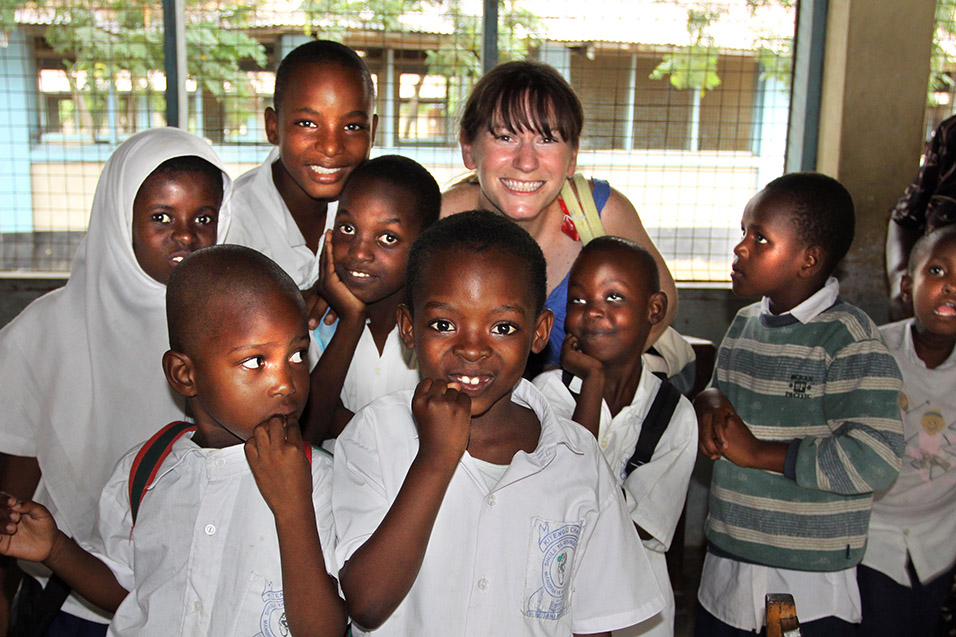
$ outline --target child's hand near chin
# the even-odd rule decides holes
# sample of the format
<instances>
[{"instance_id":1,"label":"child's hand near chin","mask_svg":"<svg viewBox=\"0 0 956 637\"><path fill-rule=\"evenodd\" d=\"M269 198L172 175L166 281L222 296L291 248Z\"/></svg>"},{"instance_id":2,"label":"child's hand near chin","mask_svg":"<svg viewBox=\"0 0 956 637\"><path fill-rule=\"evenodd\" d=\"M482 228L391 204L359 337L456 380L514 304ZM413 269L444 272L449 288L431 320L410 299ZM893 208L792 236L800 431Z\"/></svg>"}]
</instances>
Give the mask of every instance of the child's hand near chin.
<instances>
[{"instance_id":1,"label":"child's hand near chin","mask_svg":"<svg viewBox=\"0 0 956 637\"><path fill-rule=\"evenodd\" d=\"M274 514L278 514L291 504L307 505L311 507L312 477L309 462L304 453L304 445L297 421L291 420L284 422L281 417L275 416L256 427L252 436L245 442L244 451L257 485L263 498Z\"/></svg>"},{"instance_id":2,"label":"child's hand near chin","mask_svg":"<svg viewBox=\"0 0 956 637\"><path fill-rule=\"evenodd\" d=\"M714 460L720 458L724 453L727 442L724 437L725 421L732 418L740 421L738 414L728 399L717 388L710 388L701 392L694 400L694 406L698 420L699 434L699 449L702 454Z\"/></svg>"},{"instance_id":3,"label":"child's hand near chin","mask_svg":"<svg viewBox=\"0 0 956 637\"><path fill-rule=\"evenodd\" d=\"M56 523L49 511L43 505L30 501L20 502L14 497L5 493L0 493L0 554L33 562L42 562L48 559L58 532Z\"/></svg>"},{"instance_id":4,"label":"child's hand near chin","mask_svg":"<svg viewBox=\"0 0 956 637\"><path fill-rule=\"evenodd\" d=\"M412 399L412 411L418 432L420 452L427 458L443 459L450 463L456 464L466 450L470 436L471 416L471 404L470 397L459 389L456 384L427 378L419 382Z\"/></svg>"},{"instance_id":5,"label":"child's hand near chin","mask_svg":"<svg viewBox=\"0 0 956 637\"><path fill-rule=\"evenodd\" d=\"M326 317L325 324L331 324L337 316L345 320L356 320L365 319L366 305L352 293L339 277L336 271L333 256L331 231L327 231L320 251L319 276L316 286L317 294L322 297L330 308L329 314L333 316L331 321Z\"/></svg>"},{"instance_id":6,"label":"child's hand near chin","mask_svg":"<svg viewBox=\"0 0 956 637\"><path fill-rule=\"evenodd\" d=\"M592 357L584 353L581 349L578 338L569 332L562 343L561 356L561 367L583 380L587 379L598 373L603 373L604 369L603 363Z\"/></svg>"}]
</instances>

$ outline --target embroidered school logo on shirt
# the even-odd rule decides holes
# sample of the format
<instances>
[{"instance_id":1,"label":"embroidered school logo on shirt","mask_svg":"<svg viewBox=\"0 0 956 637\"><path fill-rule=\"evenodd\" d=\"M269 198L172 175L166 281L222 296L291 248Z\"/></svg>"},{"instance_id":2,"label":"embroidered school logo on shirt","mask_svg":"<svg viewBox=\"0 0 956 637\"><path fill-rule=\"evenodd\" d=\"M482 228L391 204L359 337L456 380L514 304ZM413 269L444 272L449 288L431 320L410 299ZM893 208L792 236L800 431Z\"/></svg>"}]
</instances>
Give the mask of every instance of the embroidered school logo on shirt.
<instances>
[{"instance_id":1,"label":"embroidered school logo on shirt","mask_svg":"<svg viewBox=\"0 0 956 637\"><path fill-rule=\"evenodd\" d=\"M786 396L802 399L810 399L809 393L813 387L812 382L812 377L807 375L797 374L791 374L789 386L791 391L786 392Z\"/></svg>"},{"instance_id":2,"label":"embroidered school logo on shirt","mask_svg":"<svg viewBox=\"0 0 956 637\"><path fill-rule=\"evenodd\" d=\"M264 606L259 622L260 632L254 637L288 637L290 633L284 609L283 589L272 590L272 582L267 582L261 596Z\"/></svg>"},{"instance_id":3,"label":"embroidered school logo on shirt","mask_svg":"<svg viewBox=\"0 0 956 637\"><path fill-rule=\"evenodd\" d=\"M567 601L573 560L581 530L581 525L557 522L534 518L532 524L525 583L523 610L525 616L538 619L557 620L567 612Z\"/></svg>"}]
</instances>

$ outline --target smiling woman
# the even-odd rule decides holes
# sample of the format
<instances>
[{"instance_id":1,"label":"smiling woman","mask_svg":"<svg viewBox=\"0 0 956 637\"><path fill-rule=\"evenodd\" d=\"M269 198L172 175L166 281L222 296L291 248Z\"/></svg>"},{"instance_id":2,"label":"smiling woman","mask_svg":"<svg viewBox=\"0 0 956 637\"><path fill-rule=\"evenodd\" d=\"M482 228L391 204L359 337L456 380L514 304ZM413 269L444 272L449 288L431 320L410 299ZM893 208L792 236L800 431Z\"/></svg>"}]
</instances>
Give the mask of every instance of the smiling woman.
<instances>
[{"instance_id":1,"label":"smiling woman","mask_svg":"<svg viewBox=\"0 0 956 637\"><path fill-rule=\"evenodd\" d=\"M565 335L564 322L568 272L583 244L561 196L562 188L576 170L578 147L584 120L581 104L571 87L557 71L548 65L518 60L500 65L484 76L476 85L465 107L461 123L460 140L464 165L475 172L474 176L454 186L443 195L442 216L478 208L495 211L510 218L527 230L538 243L547 259L548 298L546 306L556 315L544 364L557 364ZM605 181L593 179L589 183L604 233L631 239L647 249L657 262L661 275L661 286L668 298L667 317L653 330L649 343L653 343L672 320L677 308L677 294L673 279L660 254L647 234L633 205ZM586 199L588 194L577 192L579 199Z\"/></svg>"}]
</instances>

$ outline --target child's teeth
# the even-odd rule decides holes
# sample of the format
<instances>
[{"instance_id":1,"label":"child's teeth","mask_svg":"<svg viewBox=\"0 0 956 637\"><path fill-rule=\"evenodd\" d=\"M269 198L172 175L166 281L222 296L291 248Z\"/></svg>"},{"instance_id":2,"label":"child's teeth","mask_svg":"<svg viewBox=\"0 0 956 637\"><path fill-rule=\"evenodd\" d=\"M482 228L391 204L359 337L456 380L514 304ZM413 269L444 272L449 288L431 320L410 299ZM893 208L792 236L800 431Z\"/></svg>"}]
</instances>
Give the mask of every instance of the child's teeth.
<instances>
[{"instance_id":1,"label":"child's teeth","mask_svg":"<svg viewBox=\"0 0 956 637\"><path fill-rule=\"evenodd\" d=\"M172 258L172 261L177 264L183 260L183 257L179 256L177 256Z\"/></svg>"},{"instance_id":2,"label":"child's teeth","mask_svg":"<svg viewBox=\"0 0 956 637\"><path fill-rule=\"evenodd\" d=\"M946 316L956 316L956 310L953 306L946 304L948 305L943 305L938 308L936 312L938 314Z\"/></svg>"},{"instance_id":3,"label":"child's teeth","mask_svg":"<svg viewBox=\"0 0 956 637\"><path fill-rule=\"evenodd\" d=\"M354 271L350 271L351 275L357 278L365 278L370 276L369 274L361 272Z\"/></svg>"},{"instance_id":4,"label":"child's teeth","mask_svg":"<svg viewBox=\"0 0 956 637\"><path fill-rule=\"evenodd\" d=\"M338 168L328 168L316 165L311 166L312 170L318 173L323 174L333 174L338 172L342 169Z\"/></svg>"}]
</instances>

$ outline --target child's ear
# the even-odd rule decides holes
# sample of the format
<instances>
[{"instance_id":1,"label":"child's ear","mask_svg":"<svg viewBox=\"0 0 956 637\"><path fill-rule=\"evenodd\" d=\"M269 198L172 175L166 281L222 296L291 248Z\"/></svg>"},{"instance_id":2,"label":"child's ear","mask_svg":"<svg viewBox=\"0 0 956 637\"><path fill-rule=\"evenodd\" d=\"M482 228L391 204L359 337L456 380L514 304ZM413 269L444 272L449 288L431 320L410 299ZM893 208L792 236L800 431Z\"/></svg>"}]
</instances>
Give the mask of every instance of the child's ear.
<instances>
[{"instance_id":1,"label":"child's ear","mask_svg":"<svg viewBox=\"0 0 956 637\"><path fill-rule=\"evenodd\" d=\"M801 278L810 278L817 275L823 266L824 260L824 252L822 247L818 245L812 245L805 249L804 256L804 262L800 271Z\"/></svg>"},{"instance_id":2,"label":"child's ear","mask_svg":"<svg viewBox=\"0 0 956 637\"><path fill-rule=\"evenodd\" d=\"M900 285L901 298L906 303L912 303L913 279L909 274L903 274L901 278Z\"/></svg>"},{"instance_id":3,"label":"child's ear","mask_svg":"<svg viewBox=\"0 0 956 637\"><path fill-rule=\"evenodd\" d=\"M547 346L554 319L553 312L549 309L545 309L537 317L534 329L534 335L531 348L532 352L536 354L540 352Z\"/></svg>"},{"instance_id":4,"label":"child's ear","mask_svg":"<svg viewBox=\"0 0 956 637\"><path fill-rule=\"evenodd\" d=\"M187 398L196 397L195 381L193 371L193 364L190 358L186 354L172 350L168 350L163 357L163 367L166 378L171 387L179 394Z\"/></svg>"},{"instance_id":5,"label":"child's ear","mask_svg":"<svg viewBox=\"0 0 956 637\"><path fill-rule=\"evenodd\" d=\"M399 331L399 335L406 348L410 350L414 350L414 340L413 319L410 309L404 304L400 304L396 311L397 326Z\"/></svg>"},{"instance_id":6,"label":"child's ear","mask_svg":"<svg viewBox=\"0 0 956 637\"><path fill-rule=\"evenodd\" d=\"M378 113L372 115L370 137L370 148L374 145L379 119Z\"/></svg>"},{"instance_id":7,"label":"child's ear","mask_svg":"<svg viewBox=\"0 0 956 637\"><path fill-rule=\"evenodd\" d=\"M656 325L665 318L668 306L668 298L664 292L659 291L650 295L648 299L648 322L652 325Z\"/></svg>"},{"instance_id":8,"label":"child's ear","mask_svg":"<svg viewBox=\"0 0 956 637\"><path fill-rule=\"evenodd\" d=\"M279 145L278 122L278 115L274 108L268 107L264 111L265 128L268 141L274 145Z\"/></svg>"}]
</instances>

